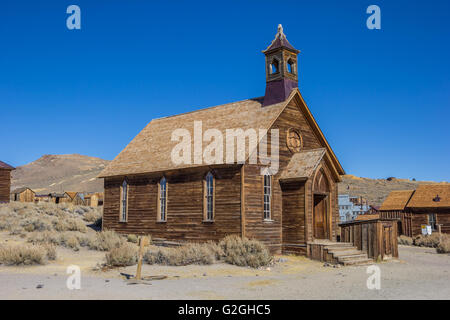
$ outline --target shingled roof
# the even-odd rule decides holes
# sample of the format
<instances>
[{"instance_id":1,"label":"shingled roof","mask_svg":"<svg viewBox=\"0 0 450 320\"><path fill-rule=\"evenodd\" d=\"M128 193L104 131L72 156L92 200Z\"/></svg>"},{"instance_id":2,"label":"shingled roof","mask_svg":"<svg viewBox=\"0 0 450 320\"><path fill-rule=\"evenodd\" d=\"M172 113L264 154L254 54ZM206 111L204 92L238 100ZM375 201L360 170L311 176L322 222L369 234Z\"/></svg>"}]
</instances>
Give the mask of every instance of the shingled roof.
<instances>
[{"instance_id":1,"label":"shingled roof","mask_svg":"<svg viewBox=\"0 0 450 320\"><path fill-rule=\"evenodd\" d=\"M414 193L414 190L399 190L395 191L391 191L391 192L385 200L381 206L379 210L382 211L399 211L404 210L413 193Z\"/></svg>"},{"instance_id":2,"label":"shingled roof","mask_svg":"<svg viewBox=\"0 0 450 320\"><path fill-rule=\"evenodd\" d=\"M172 131L179 128L187 129L190 133L192 140L194 136L194 121L201 121L203 132L211 128L217 129L225 136L227 129L236 129L240 128L244 130L251 129L268 129L284 108L285 102L280 103L262 108L263 97L226 104L183 114L152 120L108 166L100 173L99 177L127 175L163 171L188 167L203 166L204 164L198 165L174 164L171 160L172 149L180 142L171 140ZM193 141L191 149L194 155ZM226 159L224 151L224 164ZM248 149L245 154L248 156Z\"/></svg>"},{"instance_id":3,"label":"shingled roof","mask_svg":"<svg viewBox=\"0 0 450 320\"><path fill-rule=\"evenodd\" d=\"M416 190L408 203L406 207L409 208L435 208L450 207L450 184L432 184L430 185L420 185Z\"/></svg>"},{"instance_id":4,"label":"shingled roof","mask_svg":"<svg viewBox=\"0 0 450 320\"><path fill-rule=\"evenodd\" d=\"M283 31L283 28L281 24L278 25L278 30L274 40L271 43L266 50L263 51L263 53L266 53L271 51L282 47L290 50L297 53L301 51L296 49L290 44L285 35Z\"/></svg>"},{"instance_id":5,"label":"shingled roof","mask_svg":"<svg viewBox=\"0 0 450 320\"><path fill-rule=\"evenodd\" d=\"M299 179L306 179L310 177L316 169L326 152L326 148L321 148L319 149L309 150L305 150L294 154L286 168L283 171L280 176L280 179L284 180Z\"/></svg>"},{"instance_id":6,"label":"shingled roof","mask_svg":"<svg viewBox=\"0 0 450 320\"><path fill-rule=\"evenodd\" d=\"M2 161L0 161L0 169L7 170L15 170L15 168L6 163Z\"/></svg>"},{"instance_id":7,"label":"shingled roof","mask_svg":"<svg viewBox=\"0 0 450 320\"><path fill-rule=\"evenodd\" d=\"M326 156L338 176L346 173L343 169L320 129L297 88L296 87L285 101L268 106L262 106L264 97L255 98L186 113L153 120L138 134L100 174L98 178L133 175L205 166L204 162L200 164L175 164L171 158L172 151L179 141L171 141L172 133L175 129L186 129L192 138L191 145L192 158L195 158L194 137L194 121L201 121L203 133L209 129L219 130L226 138L226 130L233 129L253 129L257 131L261 129L268 130L290 102L294 99L298 102L302 111L312 127L319 140L326 149ZM255 151L245 148L245 159L248 160L248 155ZM223 163L226 163L226 152L223 152Z\"/></svg>"}]
</instances>

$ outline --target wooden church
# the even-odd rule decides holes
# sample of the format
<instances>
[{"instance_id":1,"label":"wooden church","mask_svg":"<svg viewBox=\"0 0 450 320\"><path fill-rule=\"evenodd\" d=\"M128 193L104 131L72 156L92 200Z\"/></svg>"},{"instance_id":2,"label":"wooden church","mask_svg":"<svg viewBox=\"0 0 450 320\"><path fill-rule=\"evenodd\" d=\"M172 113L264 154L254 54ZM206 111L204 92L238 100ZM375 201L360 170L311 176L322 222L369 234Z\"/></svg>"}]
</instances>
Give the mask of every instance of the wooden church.
<instances>
[{"instance_id":1,"label":"wooden church","mask_svg":"<svg viewBox=\"0 0 450 320\"><path fill-rule=\"evenodd\" d=\"M109 165L98 177L104 178L104 201L103 228L116 230L121 233L150 234L154 237L175 241L196 241L219 240L227 235L234 234L263 241L274 253L306 253L308 243L318 239L336 240L339 220L337 183L345 172L299 92L297 64L299 51L290 44L279 24L277 35L265 51L266 87L265 96L208 108L178 115L152 120ZM225 136L226 130L239 128L246 132L250 129L267 130L266 138L257 140L257 148L248 147L245 151L245 161L207 163L195 161L188 163L173 163L172 152L178 142L171 139L173 131L182 127L191 137L195 137L194 122L201 123L203 132L211 128ZM270 170L260 153L255 164L248 160L264 142L268 154L277 147L272 142L272 129L278 129L278 171ZM188 150L195 150L195 138ZM208 144L204 140L199 143L204 147Z\"/></svg>"}]
</instances>

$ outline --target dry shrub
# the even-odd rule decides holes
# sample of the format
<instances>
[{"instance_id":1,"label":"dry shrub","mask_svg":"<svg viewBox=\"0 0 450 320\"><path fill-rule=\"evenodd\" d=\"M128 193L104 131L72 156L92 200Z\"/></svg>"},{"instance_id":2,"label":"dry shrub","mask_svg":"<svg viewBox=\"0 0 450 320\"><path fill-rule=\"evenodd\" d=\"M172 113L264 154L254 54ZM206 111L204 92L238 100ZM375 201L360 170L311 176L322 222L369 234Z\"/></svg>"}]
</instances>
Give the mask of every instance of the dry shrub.
<instances>
[{"instance_id":1,"label":"dry shrub","mask_svg":"<svg viewBox=\"0 0 450 320\"><path fill-rule=\"evenodd\" d=\"M441 235L443 236L442 239L436 249L438 253L450 253L450 236L446 235Z\"/></svg>"},{"instance_id":2,"label":"dry shrub","mask_svg":"<svg viewBox=\"0 0 450 320\"><path fill-rule=\"evenodd\" d=\"M75 218L67 219L63 219L59 218L61 219L56 220L54 224L54 229L57 231L61 232L68 231L72 231L87 232L87 228L85 224L82 220Z\"/></svg>"},{"instance_id":3,"label":"dry shrub","mask_svg":"<svg viewBox=\"0 0 450 320\"><path fill-rule=\"evenodd\" d=\"M410 237L408 237L404 235L400 235L398 238L398 244L405 245L407 245L412 246L413 244L413 239Z\"/></svg>"},{"instance_id":4,"label":"dry shrub","mask_svg":"<svg viewBox=\"0 0 450 320\"><path fill-rule=\"evenodd\" d=\"M60 243L60 234L56 232L52 231L47 231L43 232L35 232L31 233L28 237L28 241L34 244L48 244L59 245Z\"/></svg>"},{"instance_id":5,"label":"dry shrub","mask_svg":"<svg viewBox=\"0 0 450 320\"><path fill-rule=\"evenodd\" d=\"M151 249L146 252L144 256L144 261L149 264L157 264L175 266L182 266L192 264L208 265L215 262L215 252L213 251L207 246L203 244L189 244L174 248L163 248Z\"/></svg>"},{"instance_id":6,"label":"dry shrub","mask_svg":"<svg viewBox=\"0 0 450 320\"><path fill-rule=\"evenodd\" d=\"M137 262L137 258L138 250L137 246L131 243L126 242L119 247L113 248L105 254L106 260L106 264L109 266L113 266L118 267L135 265Z\"/></svg>"},{"instance_id":7,"label":"dry shrub","mask_svg":"<svg viewBox=\"0 0 450 320\"><path fill-rule=\"evenodd\" d=\"M80 249L80 245L77 236L73 233L62 233L59 240L59 244L65 247L73 249L74 251L78 251Z\"/></svg>"},{"instance_id":8,"label":"dry shrub","mask_svg":"<svg viewBox=\"0 0 450 320\"><path fill-rule=\"evenodd\" d=\"M254 268L265 266L271 263L273 258L267 248L261 242L233 235L229 235L220 241L219 245L223 251L223 261L234 265L243 266L248 266Z\"/></svg>"},{"instance_id":9,"label":"dry shrub","mask_svg":"<svg viewBox=\"0 0 450 320\"><path fill-rule=\"evenodd\" d=\"M0 264L9 265L28 265L43 264L47 263L48 255L48 251L44 246L36 245L13 245L2 247L0 247Z\"/></svg>"},{"instance_id":10,"label":"dry shrub","mask_svg":"<svg viewBox=\"0 0 450 320\"><path fill-rule=\"evenodd\" d=\"M127 237L127 241L133 243L137 243L138 241L138 237L136 235L132 234L128 234Z\"/></svg>"},{"instance_id":11,"label":"dry shrub","mask_svg":"<svg viewBox=\"0 0 450 320\"><path fill-rule=\"evenodd\" d=\"M424 247L429 247L436 248L439 244L440 239L438 233L433 233L430 235L419 235L414 238L414 245Z\"/></svg>"},{"instance_id":12,"label":"dry shrub","mask_svg":"<svg viewBox=\"0 0 450 320\"><path fill-rule=\"evenodd\" d=\"M97 223L102 218L102 214L100 211L96 210L93 210L88 212L82 217L88 222L93 223Z\"/></svg>"},{"instance_id":13,"label":"dry shrub","mask_svg":"<svg viewBox=\"0 0 450 320\"><path fill-rule=\"evenodd\" d=\"M49 260L53 261L57 259L57 254L56 247L54 245L50 244L46 244L42 246L46 249L47 255L48 260Z\"/></svg>"},{"instance_id":14,"label":"dry shrub","mask_svg":"<svg viewBox=\"0 0 450 320\"><path fill-rule=\"evenodd\" d=\"M124 238L115 232L113 231L108 230L104 230L96 234L96 239L89 245L90 249L102 251L110 251L111 249L121 247L124 242L125 242Z\"/></svg>"}]
</instances>

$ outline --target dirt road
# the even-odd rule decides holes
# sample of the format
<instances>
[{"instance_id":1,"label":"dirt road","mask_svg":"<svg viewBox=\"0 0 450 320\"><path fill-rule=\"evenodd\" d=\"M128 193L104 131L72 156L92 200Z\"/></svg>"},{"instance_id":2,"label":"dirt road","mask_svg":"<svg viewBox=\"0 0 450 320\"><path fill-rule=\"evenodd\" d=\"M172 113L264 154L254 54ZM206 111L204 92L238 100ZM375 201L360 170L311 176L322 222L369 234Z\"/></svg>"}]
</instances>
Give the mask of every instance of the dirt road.
<instances>
[{"instance_id":1,"label":"dirt road","mask_svg":"<svg viewBox=\"0 0 450 320\"><path fill-rule=\"evenodd\" d=\"M134 273L135 267L111 270L106 272L92 271L90 266L82 265L81 290L69 290L66 286L67 276L65 272L66 264L74 262L63 260L57 265L21 268L15 267L0 267L0 299L450 299L450 255L437 255L434 249L400 246L400 260L378 264L381 271L381 290L368 290L366 283L369 276L366 272L368 266L333 268L299 257L288 257L288 261L278 264L269 270L256 270L220 264L209 266L167 267L157 266L144 266L144 275L166 274L170 277L165 280L153 281L151 285L127 285L118 272Z\"/></svg>"}]
</instances>

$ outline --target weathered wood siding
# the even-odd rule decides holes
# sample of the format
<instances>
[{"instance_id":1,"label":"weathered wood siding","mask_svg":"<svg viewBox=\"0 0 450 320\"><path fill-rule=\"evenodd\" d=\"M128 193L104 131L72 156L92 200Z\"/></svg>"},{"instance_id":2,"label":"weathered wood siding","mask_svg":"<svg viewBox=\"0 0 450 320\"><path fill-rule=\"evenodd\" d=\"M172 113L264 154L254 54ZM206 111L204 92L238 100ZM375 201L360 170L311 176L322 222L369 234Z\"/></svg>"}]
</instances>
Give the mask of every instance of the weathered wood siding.
<instances>
[{"instance_id":1,"label":"weathered wood siding","mask_svg":"<svg viewBox=\"0 0 450 320\"><path fill-rule=\"evenodd\" d=\"M421 225L428 225L428 214L432 213L436 214L436 224L441 224L441 232L446 233L450 233L450 209L437 208L439 209L425 209L421 210L417 209L417 211L409 213L411 216L412 223L411 224L411 232L413 237L422 234Z\"/></svg>"},{"instance_id":2,"label":"weathered wood siding","mask_svg":"<svg viewBox=\"0 0 450 320\"><path fill-rule=\"evenodd\" d=\"M283 253L295 253L306 254L306 227L305 204L305 182L294 182L290 183L282 183L282 249Z\"/></svg>"},{"instance_id":3,"label":"weathered wood siding","mask_svg":"<svg viewBox=\"0 0 450 320\"><path fill-rule=\"evenodd\" d=\"M10 170L1 170L0 168L0 203L7 202L9 202L10 198L10 189L11 183Z\"/></svg>"},{"instance_id":4,"label":"weathered wood siding","mask_svg":"<svg viewBox=\"0 0 450 320\"><path fill-rule=\"evenodd\" d=\"M203 222L203 178L208 172L207 168L195 171L167 173L165 176L168 182L167 189L167 222L157 222L157 184L162 176L151 176L127 177L129 190L128 201L128 222L119 222L120 189L123 179L105 178L105 196L103 222L103 229L113 229L121 233L150 234L155 238L160 238L177 241L196 241L219 240L229 234L241 234L240 167L236 166L231 168L223 168L213 170L215 178L215 215L214 222Z\"/></svg>"},{"instance_id":5,"label":"weathered wood siding","mask_svg":"<svg viewBox=\"0 0 450 320\"><path fill-rule=\"evenodd\" d=\"M357 221L341 224L341 242L352 242L358 249L366 252L370 258L379 259L377 258L385 259L389 257L398 257L398 245L397 238L398 234L397 229L397 224L395 220L384 220L380 219L376 220Z\"/></svg>"},{"instance_id":6,"label":"weathered wood siding","mask_svg":"<svg viewBox=\"0 0 450 320\"><path fill-rule=\"evenodd\" d=\"M263 203L263 175L261 175L261 166L257 165L244 165L244 190L245 188L244 199L245 223L244 225L246 237L259 240L268 246L272 252L279 253L281 252L282 233L281 229L282 217L281 218L282 203L281 188L278 180L273 179L272 194L272 216L270 221L264 220Z\"/></svg>"}]
</instances>

